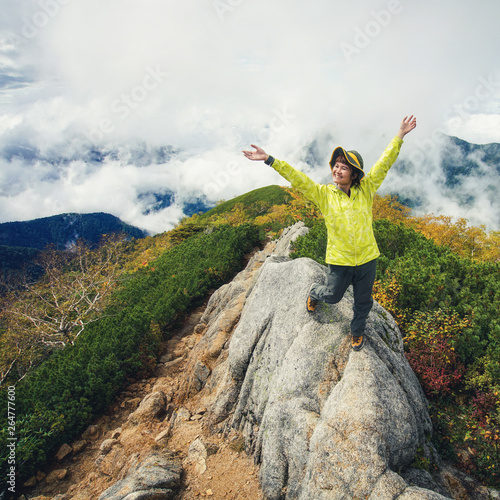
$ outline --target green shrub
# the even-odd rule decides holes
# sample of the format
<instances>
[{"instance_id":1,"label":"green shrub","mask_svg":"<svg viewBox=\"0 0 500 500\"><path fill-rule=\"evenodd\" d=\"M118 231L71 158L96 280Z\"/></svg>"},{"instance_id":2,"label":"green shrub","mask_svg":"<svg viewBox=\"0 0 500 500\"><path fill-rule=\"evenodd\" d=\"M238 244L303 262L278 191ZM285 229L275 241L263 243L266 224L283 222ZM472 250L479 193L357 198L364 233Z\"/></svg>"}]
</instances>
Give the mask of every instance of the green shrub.
<instances>
[{"instance_id":1,"label":"green shrub","mask_svg":"<svg viewBox=\"0 0 500 500\"><path fill-rule=\"evenodd\" d=\"M124 385L127 377L142 377L157 355L161 337L160 333L204 300L211 290L225 283L240 269L246 254L259 244L259 230L255 226L243 225L238 227L221 227L208 234L196 234L166 252L151 265L130 277L115 295L113 304L99 321L88 326L75 343L54 355L23 379L16 388L17 442L17 468L21 481L31 475L65 442L73 440L93 419L104 411ZM2 478L6 478L7 454L7 428L0 431L0 461ZM5 387L0 396L6 401Z\"/></svg>"},{"instance_id":2,"label":"green shrub","mask_svg":"<svg viewBox=\"0 0 500 500\"><path fill-rule=\"evenodd\" d=\"M314 224L306 235L298 237L292 245L292 251L290 255L291 258L307 257L317 261L322 265L326 265L325 259L327 243L327 233L326 226L323 221L319 221L318 223Z\"/></svg>"}]
</instances>

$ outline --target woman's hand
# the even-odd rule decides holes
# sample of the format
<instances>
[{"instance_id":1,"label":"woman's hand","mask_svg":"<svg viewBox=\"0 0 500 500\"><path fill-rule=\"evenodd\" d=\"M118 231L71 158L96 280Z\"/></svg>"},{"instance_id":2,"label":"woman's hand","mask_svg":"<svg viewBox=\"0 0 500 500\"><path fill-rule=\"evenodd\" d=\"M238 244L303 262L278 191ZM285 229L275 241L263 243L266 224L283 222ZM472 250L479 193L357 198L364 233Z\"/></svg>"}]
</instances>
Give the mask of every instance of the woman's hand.
<instances>
[{"instance_id":1,"label":"woman's hand","mask_svg":"<svg viewBox=\"0 0 500 500\"><path fill-rule=\"evenodd\" d=\"M247 158L254 161L265 161L268 159L269 155L261 148L257 146L252 144L251 147L256 149L255 150L257 151L242 151L246 158Z\"/></svg>"},{"instance_id":2,"label":"woman's hand","mask_svg":"<svg viewBox=\"0 0 500 500\"><path fill-rule=\"evenodd\" d=\"M416 118L412 115L409 117L407 116L402 120L399 131L398 131L397 135L399 138L403 139L406 134L413 130L416 126Z\"/></svg>"}]
</instances>

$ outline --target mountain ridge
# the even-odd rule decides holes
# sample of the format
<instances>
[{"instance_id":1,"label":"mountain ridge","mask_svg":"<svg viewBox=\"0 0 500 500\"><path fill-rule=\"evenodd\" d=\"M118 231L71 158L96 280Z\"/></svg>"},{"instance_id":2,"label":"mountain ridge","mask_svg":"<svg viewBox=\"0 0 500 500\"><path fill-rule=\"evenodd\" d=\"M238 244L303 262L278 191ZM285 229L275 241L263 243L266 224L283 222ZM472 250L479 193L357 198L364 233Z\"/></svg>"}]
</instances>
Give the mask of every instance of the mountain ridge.
<instances>
[{"instance_id":1,"label":"mountain ridge","mask_svg":"<svg viewBox=\"0 0 500 500\"><path fill-rule=\"evenodd\" d=\"M132 237L139 238L146 236L146 232L122 221L114 215L102 212L84 213L66 213L24 221L17 221L0 223L0 245L31 248L42 250L52 244L59 250L65 249L79 239L83 239L91 246L96 246L103 235L120 232Z\"/></svg>"},{"instance_id":2,"label":"mountain ridge","mask_svg":"<svg viewBox=\"0 0 500 500\"><path fill-rule=\"evenodd\" d=\"M96 248L100 243L104 235L123 233L128 238L144 238L148 232L125 223L115 216L101 212L87 214L67 213L25 221L19 221L0 223L0 272L9 277L17 272L25 270L32 279L38 279L41 275L41 270L36 264L39 253L52 246L57 250L67 250L79 240L83 240L91 248Z\"/></svg>"}]
</instances>

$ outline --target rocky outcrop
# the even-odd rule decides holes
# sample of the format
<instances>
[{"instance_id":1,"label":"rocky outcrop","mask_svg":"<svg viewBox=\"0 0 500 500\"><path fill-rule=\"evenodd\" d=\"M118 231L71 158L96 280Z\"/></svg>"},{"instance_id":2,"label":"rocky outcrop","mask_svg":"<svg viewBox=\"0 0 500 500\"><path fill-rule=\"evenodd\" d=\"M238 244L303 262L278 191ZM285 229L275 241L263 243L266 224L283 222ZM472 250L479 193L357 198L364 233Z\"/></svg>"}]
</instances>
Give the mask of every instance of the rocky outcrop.
<instances>
[{"instance_id":1,"label":"rocky outcrop","mask_svg":"<svg viewBox=\"0 0 500 500\"><path fill-rule=\"evenodd\" d=\"M147 458L135 469L131 470L125 478L117 482L100 496L98 500L136 500L145 499L166 500L175 498L177 492L180 486L182 468L179 460L165 454L160 454L156 453Z\"/></svg>"},{"instance_id":2,"label":"rocky outcrop","mask_svg":"<svg viewBox=\"0 0 500 500\"><path fill-rule=\"evenodd\" d=\"M353 352L350 347L349 329L353 301L350 290L338 305L321 304L313 315L306 311L305 303L310 283L326 281L326 268L309 259L289 260L286 248L269 256L256 254L254 260L262 259L258 273L242 273L212 296L198 329L205 333L191 353L192 363L186 391L201 390L202 400L209 410L208 421L212 431L226 431L235 428L244 433L246 449L260 465L260 481L268 499L383 499L436 499L445 497L438 492L408 484L400 473L408 471L419 456L432 464L437 458L429 442L432 430L424 394L404 355L401 334L392 317L378 304L374 305L367 323L367 344L361 352ZM200 361L206 369L203 381L198 378ZM295 230L303 231L300 226L289 231L287 237L291 239ZM444 489L434 481L433 488L444 493ZM238 316L237 326L231 331Z\"/></svg>"}]
</instances>

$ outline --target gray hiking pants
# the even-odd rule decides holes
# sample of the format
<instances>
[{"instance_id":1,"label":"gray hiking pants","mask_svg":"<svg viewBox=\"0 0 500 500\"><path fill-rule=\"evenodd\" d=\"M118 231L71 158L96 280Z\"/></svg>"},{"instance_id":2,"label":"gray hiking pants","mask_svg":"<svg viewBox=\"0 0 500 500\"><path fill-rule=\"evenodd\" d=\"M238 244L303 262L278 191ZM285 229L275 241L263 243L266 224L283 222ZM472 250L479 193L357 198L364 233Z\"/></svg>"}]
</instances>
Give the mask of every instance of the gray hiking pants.
<instances>
[{"instance_id":1,"label":"gray hiking pants","mask_svg":"<svg viewBox=\"0 0 500 500\"><path fill-rule=\"evenodd\" d=\"M332 304L338 303L343 297L349 285L353 284L353 294L354 298L353 311L353 318L351 322L351 333L354 335L362 335L364 331L366 323L366 319L373 305L372 291L376 273L376 259L359 266L348 266L328 265L327 278L327 285L316 284L312 286L309 294L313 299Z\"/></svg>"}]
</instances>

